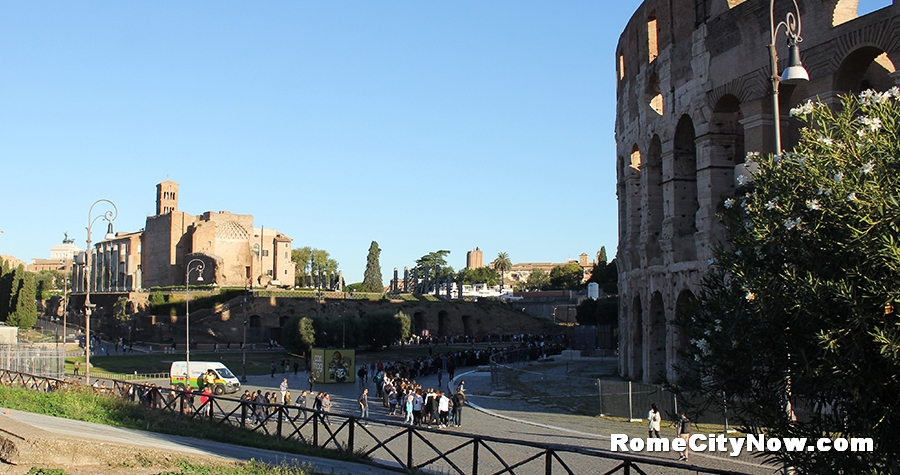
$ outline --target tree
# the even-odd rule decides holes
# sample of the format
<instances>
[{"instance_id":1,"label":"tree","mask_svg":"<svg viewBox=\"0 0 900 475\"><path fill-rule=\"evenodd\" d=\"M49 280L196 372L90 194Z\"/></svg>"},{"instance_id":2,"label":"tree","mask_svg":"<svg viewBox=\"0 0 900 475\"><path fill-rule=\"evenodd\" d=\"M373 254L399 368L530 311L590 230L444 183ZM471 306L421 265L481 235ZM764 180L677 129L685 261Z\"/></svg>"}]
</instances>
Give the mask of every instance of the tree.
<instances>
[{"instance_id":1,"label":"tree","mask_svg":"<svg viewBox=\"0 0 900 475\"><path fill-rule=\"evenodd\" d=\"M596 263L605 265L608 261L607 254L605 247L606 246L601 246L600 250L598 251Z\"/></svg>"},{"instance_id":2,"label":"tree","mask_svg":"<svg viewBox=\"0 0 900 475\"><path fill-rule=\"evenodd\" d=\"M578 290L582 285L584 278L584 272L581 266L576 262L571 262L552 268L550 274L550 283L551 288L563 290Z\"/></svg>"},{"instance_id":3,"label":"tree","mask_svg":"<svg viewBox=\"0 0 900 475\"><path fill-rule=\"evenodd\" d=\"M295 286L302 287L306 287L306 276L309 274L319 275L323 273L327 275L337 274L339 266L338 262L331 258L327 251L307 246L292 250L291 259L295 264L297 270L295 274Z\"/></svg>"},{"instance_id":4,"label":"tree","mask_svg":"<svg viewBox=\"0 0 900 475\"><path fill-rule=\"evenodd\" d=\"M286 323L282 333L282 343L287 350L296 354L307 354L315 344L315 327L312 319L306 317L295 315L289 319Z\"/></svg>"},{"instance_id":5,"label":"tree","mask_svg":"<svg viewBox=\"0 0 900 475\"><path fill-rule=\"evenodd\" d=\"M512 269L512 264L510 259L508 253L504 252L499 252L497 258L492 262L492 266L501 276L500 285L502 291L505 281L505 273Z\"/></svg>"},{"instance_id":6,"label":"tree","mask_svg":"<svg viewBox=\"0 0 900 475\"><path fill-rule=\"evenodd\" d=\"M897 402L900 398L900 308L900 172L900 90L894 88L887 93L864 92L858 96L844 96L836 110L810 101L790 112L806 125L794 150L779 156L748 155L758 166L750 181L743 180L747 193L725 199L722 218L730 244L717 250L692 309L675 316L684 342L675 389L695 396L695 410L720 410L726 394L729 411L747 433L766 433L768 437L871 437L875 444L872 452L774 452L771 457L804 473L897 473L900 469L900 433L896 432ZM804 414L794 421L794 411Z\"/></svg>"},{"instance_id":7,"label":"tree","mask_svg":"<svg viewBox=\"0 0 900 475\"><path fill-rule=\"evenodd\" d=\"M544 290L550 287L551 283L551 275L541 268L535 268L528 277L525 288L529 290L536 291Z\"/></svg>"},{"instance_id":8,"label":"tree","mask_svg":"<svg viewBox=\"0 0 900 475\"><path fill-rule=\"evenodd\" d=\"M581 325L610 325L614 327L618 326L618 297L602 297L597 300L588 298L582 301L576 308L576 321Z\"/></svg>"},{"instance_id":9,"label":"tree","mask_svg":"<svg viewBox=\"0 0 900 475\"><path fill-rule=\"evenodd\" d=\"M480 284L485 284L489 286L493 286L498 284L500 277L496 270L488 267L478 267L480 268L471 269L465 268L460 270L457 277L462 280L463 284L467 285Z\"/></svg>"},{"instance_id":10,"label":"tree","mask_svg":"<svg viewBox=\"0 0 900 475\"><path fill-rule=\"evenodd\" d=\"M7 318L7 324L15 326L24 329L32 328L37 320L36 293L36 286L34 274L25 270L21 264L15 271L12 287L13 291L11 295L9 307L10 312Z\"/></svg>"},{"instance_id":11,"label":"tree","mask_svg":"<svg viewBox=\"0 0 900 475\"><path fill-rule=\"evenodd\" d=\"M364 291L373 292L382 292L384 288L383 283L381 269L379 260L381 251L376 241L372 241L368 252L366 269L364 275L363 285Z\"/></svg>"}]
</instances>

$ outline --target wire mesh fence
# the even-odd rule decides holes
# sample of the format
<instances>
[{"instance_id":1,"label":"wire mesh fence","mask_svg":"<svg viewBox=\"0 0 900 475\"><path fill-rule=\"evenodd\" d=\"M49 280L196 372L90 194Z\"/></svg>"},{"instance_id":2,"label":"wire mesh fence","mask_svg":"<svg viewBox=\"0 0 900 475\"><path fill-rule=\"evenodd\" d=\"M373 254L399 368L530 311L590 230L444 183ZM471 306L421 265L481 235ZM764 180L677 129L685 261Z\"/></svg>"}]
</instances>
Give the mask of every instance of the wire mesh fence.
<instances>
[{"instance_id":1,"label":"wire mesh fence","mask_svg":"<svg viewBox=\"0 0 900 475\"><path fill-rule=\"evenodd\" d=\"M65 347L54 344L7 344L0 346L0 365L5 369L47 377L59 378L63 376L65 368Z\"/></svg>"},{"instance_id":2,"label":"wire mesh fence","mask_svg":"<svg viewBox=\"0 0 900 475\"><path fill-rule=\"evenodd\" d=\"M665 390L663 386L594 376L598 373L597 366L606 365L608 370L605 374L615 374L616 361L614 357L604 358L589 358L570 361L561 358L556 361L538 364L520 352L515 352L493 355L491 367L492 384L494 388L527 394L528 398L535 401L539 400L545 407L556 407L581 414L622 418L634 421L646 419L652 403L656 404L666 420L674 422L679 411L688 406L683 398ZM693 422L727 426L727 412L708 411L701 414L690 413Z\"/></svg>"}]
</instances>

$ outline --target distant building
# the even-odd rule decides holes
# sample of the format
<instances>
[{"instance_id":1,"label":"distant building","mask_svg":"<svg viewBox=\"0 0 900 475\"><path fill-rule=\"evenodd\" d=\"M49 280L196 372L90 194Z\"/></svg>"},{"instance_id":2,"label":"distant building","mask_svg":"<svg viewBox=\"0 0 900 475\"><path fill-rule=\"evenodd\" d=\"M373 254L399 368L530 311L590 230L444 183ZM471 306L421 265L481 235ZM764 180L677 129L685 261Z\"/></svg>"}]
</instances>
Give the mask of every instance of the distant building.
<instances>
[{"instance_id":1,"label":"distant building","mask_svg":"<svg viewBox=\"0 0 900 475\"><path fill-rule=\"evenodd\" d=\"M74 256L82 252L83 250L74 245L74 239L70 239L66 232L63 242L50 248L50 259L46 259L36 258L32 259L32 263L26 266L26 270L36 273L49 270L62 271L71 268L73 262Z\"/></svg>"},{"instance_id":2,"label":"distant building","mask_svg":"<svg viewBox=\"0 0 900 475\"><path fill-rule=\"evenodd\" d=\"M514 264L506 276L508 283L527 282L528 278L535 270L540 269L549 274L554 267L561 266L571 263L578 263L582 268L584 276L581 282L585 282L591 275L596 262L590 259L588 254L582 253L577 261L571 260L561 263L540 262L534 263L518 263Z\"/></svg>"},{"instance_id":3,"label":"distant building","mask_svg":"<svg viewBox=\"0 0 900 475\"><path fill-rule=\"evenodd\" d=\"M194 259L200 259L204 264L202 283L223 286L293 286L296 266L291 260L292 239L273 229L253 228L253 215L233 214L227 211L209 212L196 216L178 210L178 184L170 179L157 185L156 215L148 217L144 230L132 233L117 233L114 239L97 243L92 250L91 291L129 291L158 287L181 286L185 284L186 265ZM83 268L79 268L75 291L84 291ZM191 273L191 283L197 283L198 274Z\"/></svg>"},{"instance_id":4,"label":"distant building","mask_svg":"<svg viewBox=\"0 0 900 475\"><path fill-rule=\"evenodd\" d=\"M477 246L475 249L467 252L466 261L466 269L475 269L479 268L484 267L483 260L483 252Z\"/></svg>"}]
</instances>

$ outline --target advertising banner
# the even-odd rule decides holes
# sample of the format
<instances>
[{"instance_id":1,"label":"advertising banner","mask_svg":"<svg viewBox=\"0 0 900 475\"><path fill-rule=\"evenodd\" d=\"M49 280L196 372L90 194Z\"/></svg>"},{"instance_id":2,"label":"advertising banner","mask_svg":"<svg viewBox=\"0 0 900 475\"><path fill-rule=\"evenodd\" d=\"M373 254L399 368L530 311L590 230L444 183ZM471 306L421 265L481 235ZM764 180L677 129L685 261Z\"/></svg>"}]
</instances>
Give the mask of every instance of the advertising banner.
<instances>
[{"instance_id":1,"label":"advertising banner","mask_svg":"<svg viewBox=\"0 0 900 475\"><path fill-rule=\"evenodd\" d=\"M355 350L351 349L331 349L313 348L311 351L311 371L315 371L317 383L336 383L355 382Z\"/></svg>"}]
</instances>

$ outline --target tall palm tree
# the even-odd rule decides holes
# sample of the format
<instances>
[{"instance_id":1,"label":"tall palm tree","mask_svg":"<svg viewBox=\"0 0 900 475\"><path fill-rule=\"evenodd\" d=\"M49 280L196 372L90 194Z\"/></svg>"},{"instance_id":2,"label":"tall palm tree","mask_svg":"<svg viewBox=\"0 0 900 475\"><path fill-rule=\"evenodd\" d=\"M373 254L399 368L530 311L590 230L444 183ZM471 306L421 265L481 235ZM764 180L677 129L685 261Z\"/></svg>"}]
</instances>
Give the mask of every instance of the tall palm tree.
<instances>
[{"instance_id":1,"label":"tall palm tree","mask_svg":"<svg viewBox=\"0 0 900 475\"><path fill-rule=\"evenodd\" d=\"M501 293L504 287L505 273L513 267L507 252L500 252L497 257L493 262L493 266L495 270L501 273Z\"/></svg>"}]
</instances>

